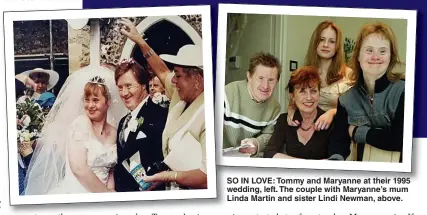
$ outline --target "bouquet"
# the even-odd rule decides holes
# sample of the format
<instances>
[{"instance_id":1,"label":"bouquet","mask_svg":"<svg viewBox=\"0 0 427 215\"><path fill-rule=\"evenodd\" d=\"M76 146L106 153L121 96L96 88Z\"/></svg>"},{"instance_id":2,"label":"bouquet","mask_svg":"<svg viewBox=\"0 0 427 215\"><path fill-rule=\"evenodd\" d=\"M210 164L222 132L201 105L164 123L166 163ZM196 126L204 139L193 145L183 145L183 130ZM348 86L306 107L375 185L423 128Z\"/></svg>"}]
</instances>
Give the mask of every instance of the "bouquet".
<instances>
[{"instance_id":1,"label":"bouquet","mask_svg":"<svg viewBox=\"0 0 427 215\"><path fill-rule=\"evenodd\" d=\"M159 105L164 108L168 108L170 104L170 101L167 96L159 92L156 92L153 96L152 100L153 102L154 103Z\"/></svg>"},{"instance_id":2,"label":"bouquet","mask_svg":"<svg viewBox=\"0 0 427 215\"><path fill-rule=\"evenodd\" d=\"M32 141L36 139L40 133L44 123L48 110L44 110L40 105L33 100L29 98L25 98L25 100L17 103L17 118L19 122L17 126L18 134L17 136L18 142L27 142Z\"/></svg>"}]
</instances>

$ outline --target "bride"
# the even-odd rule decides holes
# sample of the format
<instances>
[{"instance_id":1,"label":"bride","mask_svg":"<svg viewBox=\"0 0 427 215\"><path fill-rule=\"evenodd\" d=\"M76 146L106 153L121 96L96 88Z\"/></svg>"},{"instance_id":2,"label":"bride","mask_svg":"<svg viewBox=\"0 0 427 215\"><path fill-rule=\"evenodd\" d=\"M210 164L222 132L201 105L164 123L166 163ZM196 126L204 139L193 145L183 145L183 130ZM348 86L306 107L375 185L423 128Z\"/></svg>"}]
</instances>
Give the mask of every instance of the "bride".
<instances>
[{"instance_id":1,"label":"bride","mask_svg":"<svg viewBox=\"0 0 427 215\"><path fill-rule=\"evenodd\" d=\"M61 90L55 103L48 115L39 139L27 174L25 195L55 194L97 192L114 192L114 180L112 168L116 165L117 160L116 139L117 132L116 120L125 115L126 108L121 101L114 80L113 73L107 69L99 66L87 66L69 76Z\"/></svg>"}]
</instances>

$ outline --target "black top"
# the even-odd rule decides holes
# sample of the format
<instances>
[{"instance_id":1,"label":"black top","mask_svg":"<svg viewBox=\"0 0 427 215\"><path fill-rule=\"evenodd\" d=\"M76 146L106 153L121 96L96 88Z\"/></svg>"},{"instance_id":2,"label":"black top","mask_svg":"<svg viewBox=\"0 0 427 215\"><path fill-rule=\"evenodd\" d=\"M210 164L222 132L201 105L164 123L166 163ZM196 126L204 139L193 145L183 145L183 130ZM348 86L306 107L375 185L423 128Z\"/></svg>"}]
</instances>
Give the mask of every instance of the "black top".
<instances>
[{"instance_id":1,"label":"black top","mask_svg":"<svg viewBox=\"0 0 427 215\"><path fill-rule=\"evenodd\" d=\"M24 93L24 92L26 88L24 84L22 82L15 78L15 91L16 99L17 99L25 94Z\"/></svg>"},{"instance_id":2,"label":"black top","mask_svg":"<svg viewBox=\"0 0 427 215\"><path fill-rule=\"evenodd\" d=\"M277 153L281 153L286 154L293 157L307 159L323 159L328 158L328 139L332 129L332 124L327 130L315 131L309 141L304 145L299 141L297 131L299 127L293 127L288 125L287 120L287 112L279 116L278 120L271 138L268 144L264 153L264 158L271 158ZM302 121L302 117L299 111L297 110L294 115L293 121L294 120ZM325 112L319 108L317 108L317 115L315 121Z\"/></svg>"},{"instance_id":3,"label":"black top","mask_svg":"<svg viewBox=\"0 0 427 215\"><path fill-rule=\"evenodd\" d=\"M127 170L123 167L122 162L130 158L137 152L139 152L142 166L147 171L148 167L154 163L163 161L162 142L162 133L164 129L168 112L167 108L164 108L156 104L155 105L149 97L148 100L141 108L137 116L138 117L144 117L143 124L134 132L130 132L128 136L127 140L123 146L119 143L119 135L117 135L117 146L118 162L114 169L115 190L119 192L139 191L139 185ZM120 122L118 128L118 132L121 132L125 117L123 117ZM137 139L138 133L145 134L145 137ZM154 189L156 190L163 190L165 189L164 185Z\"/></svg>"}]
</instances>

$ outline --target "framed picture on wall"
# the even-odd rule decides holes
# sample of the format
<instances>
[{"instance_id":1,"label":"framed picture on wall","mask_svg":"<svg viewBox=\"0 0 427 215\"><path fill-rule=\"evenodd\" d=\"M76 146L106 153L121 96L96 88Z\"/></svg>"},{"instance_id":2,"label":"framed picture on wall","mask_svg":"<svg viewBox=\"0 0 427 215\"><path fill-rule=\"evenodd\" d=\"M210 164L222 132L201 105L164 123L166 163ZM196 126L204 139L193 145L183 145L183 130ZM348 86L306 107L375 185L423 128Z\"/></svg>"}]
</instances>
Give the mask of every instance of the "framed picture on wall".
<instances>
[{"instance_id":1,"label":"framed picture on wall","mask_svg":"<svg viewBox=\"0 0 427 215\"><path fill-rule=\"evenodd\" d=\"M291 60L290 63L290 69L289 67L290 72L292 72L298 68L298 62L296 61Z\"/></svg>"}]
</instances>

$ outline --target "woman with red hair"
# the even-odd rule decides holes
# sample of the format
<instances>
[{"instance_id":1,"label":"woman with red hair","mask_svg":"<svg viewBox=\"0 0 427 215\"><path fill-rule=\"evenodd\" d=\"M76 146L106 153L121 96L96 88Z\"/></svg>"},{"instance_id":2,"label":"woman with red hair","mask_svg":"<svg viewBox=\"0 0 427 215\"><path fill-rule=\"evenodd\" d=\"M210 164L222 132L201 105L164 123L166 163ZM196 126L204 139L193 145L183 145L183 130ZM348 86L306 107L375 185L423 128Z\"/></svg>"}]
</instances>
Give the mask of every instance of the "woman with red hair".
<instances>
[{"instance_id":1,"label":"woman with red hair","mask_svg":"<svg viewBox=\"0 0 427 215\"><path fill-rule=\"evenodd\" d=\"M267 158L291 158L314 159L324 159L328 158L328 139L331 132L331 126L324 130L317 131L314 124L319 117L326 112L319 108L319 102L321 82L318 70L315 67L305 66L294 71L291 76L287 87L292 101L293 107L295 111L294 118L300 122L297 127L289 126L287 122L288 113L281 114L278 119L272 136L266 148L264 155Z\"/></svg>"}]
</instances>

